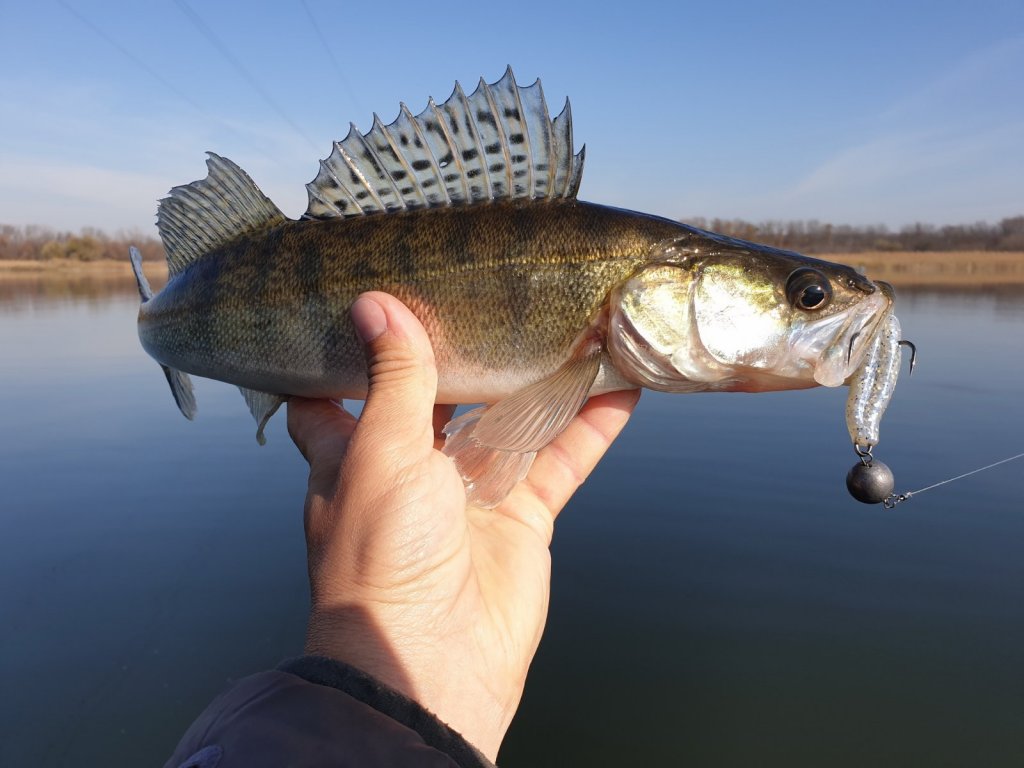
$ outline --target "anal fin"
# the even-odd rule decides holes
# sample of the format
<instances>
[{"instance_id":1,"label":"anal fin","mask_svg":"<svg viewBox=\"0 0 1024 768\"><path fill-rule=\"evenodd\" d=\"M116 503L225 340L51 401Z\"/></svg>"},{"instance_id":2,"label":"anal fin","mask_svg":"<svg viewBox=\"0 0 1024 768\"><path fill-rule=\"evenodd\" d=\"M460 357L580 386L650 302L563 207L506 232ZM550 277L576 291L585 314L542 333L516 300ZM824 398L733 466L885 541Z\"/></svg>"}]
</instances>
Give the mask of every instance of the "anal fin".
<instances>
[{"instance_id":1,"label":"anal fin","mask_svg":"<svg viewBox=\"0 0 1024 768\"><path fill-rule=\"evenodd\" d=\"M189 420L193 420L196 414L197 408L191 381L187 374L179 370L160 364L170 386L174 399L182 414Z\"/></svg>"},{"instance_id":2,"label":"anal fin","mask_svg":"<svg viewBox=\"0 0 1024 768\"><path fill-rule=\"evenodd\" d=\"M527 473L537 452L561 434L582 407L599 371L603 347L597 340L587 340L573 357L550 376L526 387L501 401L475 409L449 422L444 429L446 437L444 452L454 460L464 481L469 503L486 508L497 506Z\"/></svg>"},{"instance_id":3,"label":"anal fin","mask_svg":"<svg viewBox=\"0 0 1024 768\"><path fill-rule=\"evenodd\" d=\"M266 438L264 434L264 430L267 423L285 400L282 396L239 387L249 409L257 423L257 430L256 439L261 446L266 444Z\"/></svg>"}]
</instances>

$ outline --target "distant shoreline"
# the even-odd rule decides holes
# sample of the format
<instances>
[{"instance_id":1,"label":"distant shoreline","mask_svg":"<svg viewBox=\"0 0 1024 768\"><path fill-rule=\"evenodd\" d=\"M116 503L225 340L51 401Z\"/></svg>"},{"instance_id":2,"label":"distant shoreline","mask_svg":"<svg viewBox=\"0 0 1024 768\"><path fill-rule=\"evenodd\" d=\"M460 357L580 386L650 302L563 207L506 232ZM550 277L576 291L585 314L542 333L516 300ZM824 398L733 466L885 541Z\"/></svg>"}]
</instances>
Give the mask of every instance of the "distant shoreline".
<instances>
[{"instance_id":1,"label":"distant shoreline","mask_svg":"<svg viewBox=\"0 0 1024 768\"><path fill-rule=\"evenodd\" d=\"M815 257L849 265L862 270L870 278L887 281L902 288L977 289L995 287L1024 286L1024 252L980 251L951 251L947 252L868 252L849 254L822 254ZM45 279L76 279L81 278L130 279L133 274L127 258L123 260L82 261L63 259L39 260L0 260L0 281L7 283ZM162 284L168 275L165 263L148 261L143 265L147 275L155 284Z\"/></svg>"},{"instance_id":2,"label":"distant shoreline","mask_svg":"<svg viewBox=\"0 0 1024 768\"><path fill-rule=\"evenodd\" d=\"M97 275L112 276L123 275L129 278L132 274L131 266L127 258L122 260L104 259L89 261L69 259L13 260L0 260L0 276L7 277L21 275L35 276L64 274L71 275ZM148 261L143 264L146 275L166 275L167 271L166 264Z\"/></svg>"},{"instance_id":3,"label":"distant shoreline","mask_svg":"<svg viewBox=\"0 0 1024 768\"><path fill-rule=\"evenodd\" d=\"M855 267L872 279L888 281L898 288L973 289L1019 286L1024 287L1024 252L996 251L951 251L947 252L866 252L850 254L827 254L817 257Z\"/></svg>"}]
</instances>

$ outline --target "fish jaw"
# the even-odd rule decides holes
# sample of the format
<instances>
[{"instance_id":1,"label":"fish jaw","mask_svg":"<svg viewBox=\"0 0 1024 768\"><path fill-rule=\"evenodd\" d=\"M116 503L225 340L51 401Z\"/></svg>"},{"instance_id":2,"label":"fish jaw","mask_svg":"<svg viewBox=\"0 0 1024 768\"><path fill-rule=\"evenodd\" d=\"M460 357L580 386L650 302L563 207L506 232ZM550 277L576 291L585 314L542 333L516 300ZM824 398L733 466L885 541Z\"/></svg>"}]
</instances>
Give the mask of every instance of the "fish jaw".
<instances>
[{"instance_id":1,"label":"fish jaw","mask_svg":"<svg viewBox=\"0 0 1024 768\"><path fill-rule=\"evenodd\" d=\"M790 334L786 359L780 361L779 370L783 375L799 376L801 371L811 371L815 384L828 387L839 387L858 368L879 325L891 308L891 301L880 291L867 297L859 304L842 313L818 320L795 326Z\"/></svg>"}]
</instances>

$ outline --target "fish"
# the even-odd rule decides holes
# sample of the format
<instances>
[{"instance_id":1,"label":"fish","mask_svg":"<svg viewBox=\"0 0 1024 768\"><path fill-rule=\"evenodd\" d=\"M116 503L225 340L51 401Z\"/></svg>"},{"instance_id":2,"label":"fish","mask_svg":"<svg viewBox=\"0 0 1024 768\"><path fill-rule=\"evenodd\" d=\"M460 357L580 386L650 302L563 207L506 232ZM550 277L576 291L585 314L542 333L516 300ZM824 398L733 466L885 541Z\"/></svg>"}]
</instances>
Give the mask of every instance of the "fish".
<instances>
[{"instance_id":1,"label":"fish","mask_svg":"<svg viewBox=\"0 0 1024 768\"><path fill-rule=\"evenodd\" d=\"M459 84L441 105L432 99L417 116L401 103L398 117L386 126L376 114L366 134L352 124L307 186L309 205L300 219L288 219L241 168L226 158L208 152L206 178L174 188L158 205L157 226L166 252L169 280L156 295L146 281L137 249L129 251L141 298L137 329L143 349L161 365L180 411L191 420L197 411L189 374L237 385L255 420L261 445L267 421L288 398L364 399L367 389L367 365L348 313L355 298L367 290L385 291L403 301L420 319L433 344L438 370L437 403L480 405L446 424L444 451L459 467L470 504L497 506L528 470L535 454L560 434L592 395L641 387L664 392L762 392L852 384L846 417L853 441L877 440L877 391L891 393L900 345L892 345L894 293L849 267L717 234L670 219L578 200L586 147L575 150L569 100L552 119L539 81L520 87L509 67L496 83L481 81L468 97Z\"/></svg>"}]
</instances>

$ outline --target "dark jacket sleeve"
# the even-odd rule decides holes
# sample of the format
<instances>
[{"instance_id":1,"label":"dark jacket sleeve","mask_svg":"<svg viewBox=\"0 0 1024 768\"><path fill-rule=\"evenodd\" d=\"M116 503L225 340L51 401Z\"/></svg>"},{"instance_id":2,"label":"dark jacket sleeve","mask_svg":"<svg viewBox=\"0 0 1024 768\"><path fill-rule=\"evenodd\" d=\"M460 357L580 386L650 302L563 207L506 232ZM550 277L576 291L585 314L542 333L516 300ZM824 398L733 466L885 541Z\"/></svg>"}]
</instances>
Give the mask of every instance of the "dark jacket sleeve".
<instances>
[{"instance_id":1,"label":"dark jacket sleeve","mask_svg":"<svg viewBox=\"0 0 1024 768\"><path fill-rule=\"evenodd\" d=\"M345 768L349 766L363 768L414 766L428 768L494 768L493 764L459 735L418 704L354 668L326 658L302 657L283 663L279 668L240 679L212 702L187 731L164 768L253 768L289 766Z\"/></svg>"}]
</instances>

